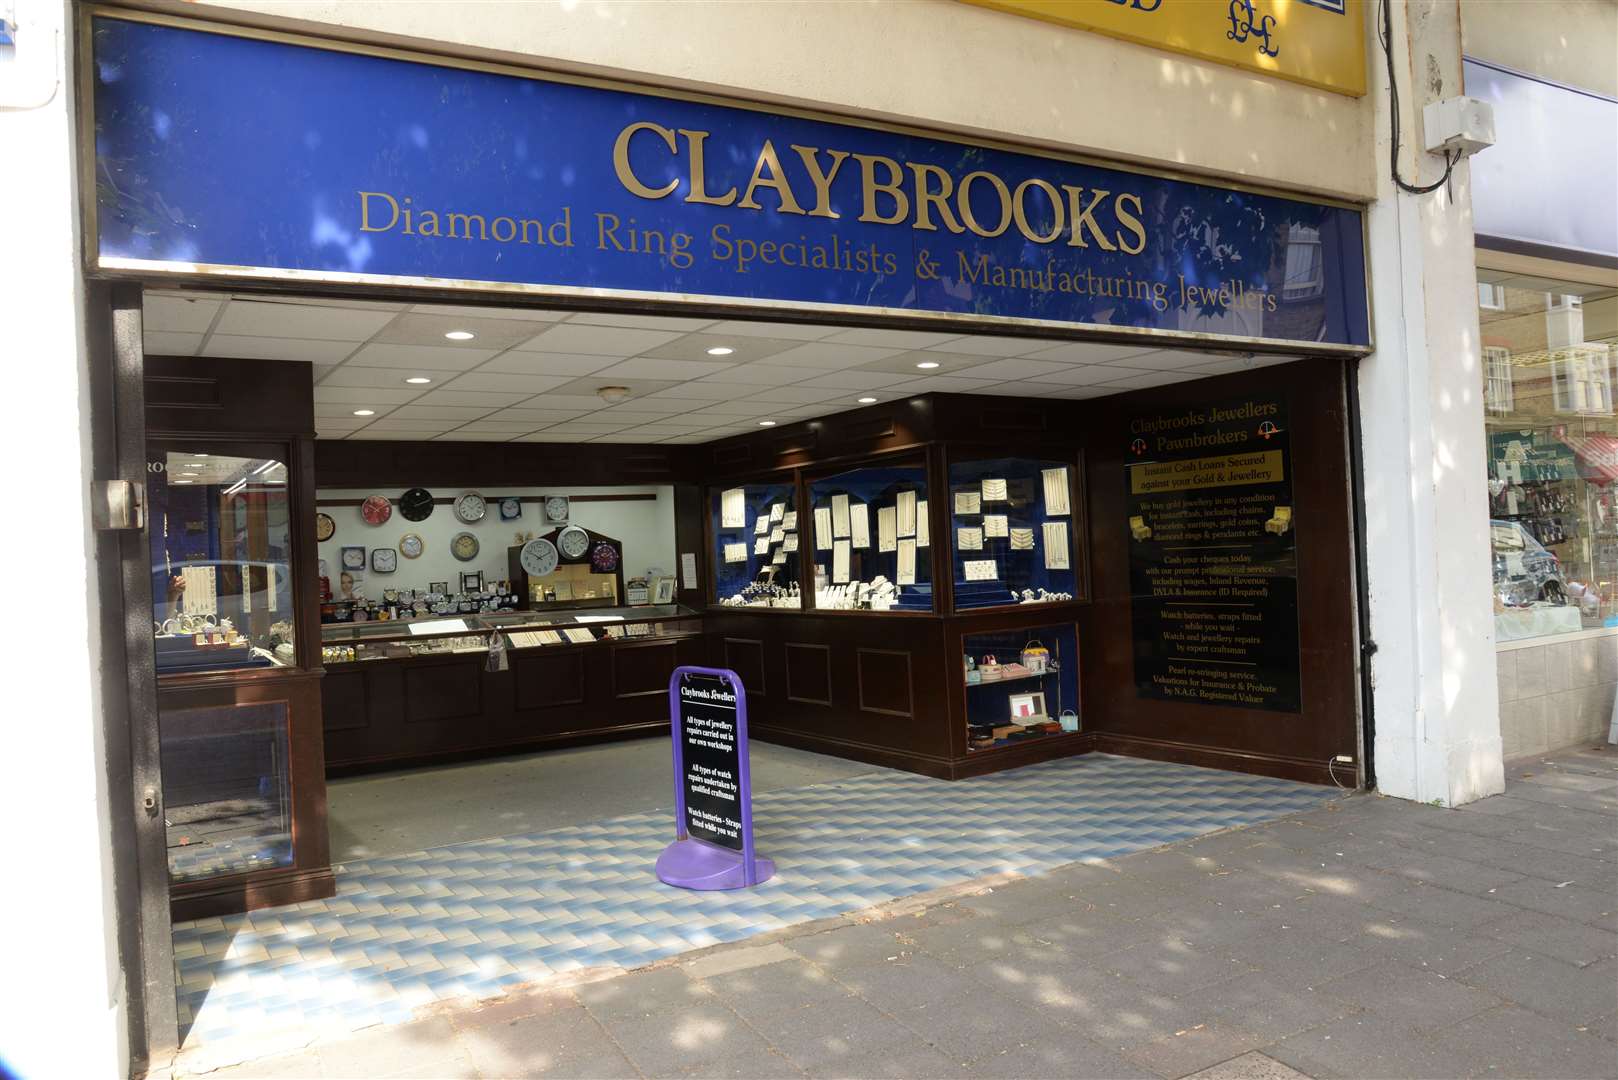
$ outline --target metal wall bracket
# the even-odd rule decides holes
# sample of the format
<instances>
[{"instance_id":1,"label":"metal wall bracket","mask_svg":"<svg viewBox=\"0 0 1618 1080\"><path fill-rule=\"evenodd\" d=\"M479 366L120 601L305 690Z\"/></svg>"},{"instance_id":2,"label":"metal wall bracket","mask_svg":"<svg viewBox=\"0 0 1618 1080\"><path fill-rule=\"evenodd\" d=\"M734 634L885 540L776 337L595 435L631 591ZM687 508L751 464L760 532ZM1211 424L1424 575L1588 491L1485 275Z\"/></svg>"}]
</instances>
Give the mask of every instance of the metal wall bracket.
<instances>
[{"instance_id":1,"label":"metal wall bracket","mask_svg":"<svg viewBox=\"0 0 1618 1080\"><path fill-rule=\"evenodd\" d=\"M92 483L92 512L95 529L103 531L126 530L142 530L145 526L145 512L142 487L130 481L116 480Z\"/></svg>"}]
</instances>

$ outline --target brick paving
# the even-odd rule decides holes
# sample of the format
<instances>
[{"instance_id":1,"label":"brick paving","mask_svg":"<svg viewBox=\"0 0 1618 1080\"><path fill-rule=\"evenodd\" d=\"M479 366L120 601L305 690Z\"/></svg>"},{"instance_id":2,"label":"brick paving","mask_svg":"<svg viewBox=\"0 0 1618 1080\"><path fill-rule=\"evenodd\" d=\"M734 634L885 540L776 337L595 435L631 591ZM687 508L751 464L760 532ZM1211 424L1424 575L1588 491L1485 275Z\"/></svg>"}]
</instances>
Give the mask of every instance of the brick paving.
<instances>
[{"instance_id":1,"label":"brick paving","mask_svg":"<svg viewBox=\"0 0 1618 1080\"><path fill-rule=\"evenodd\" d=\"M521 994L215 1071L214 1077L1065 1077L1138 1077L1263 1080L1297 1077L1618 1077L1618 749L1569 751L1509 767L1507 793L1455 811L1363 795L1271 822L1096 863L1073 864L1027 879L984 881L688 955L603 981Z\"/></svg>"}]
</instances>

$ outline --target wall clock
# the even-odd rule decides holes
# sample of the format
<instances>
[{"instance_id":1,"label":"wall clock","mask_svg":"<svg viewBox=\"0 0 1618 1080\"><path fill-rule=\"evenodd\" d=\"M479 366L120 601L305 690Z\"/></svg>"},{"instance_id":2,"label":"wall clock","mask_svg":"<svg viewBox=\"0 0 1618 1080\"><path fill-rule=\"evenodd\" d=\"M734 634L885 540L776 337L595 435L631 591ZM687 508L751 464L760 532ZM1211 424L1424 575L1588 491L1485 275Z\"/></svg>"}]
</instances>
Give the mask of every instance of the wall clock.
<instances>
[{"instance_id":1,"label":"wall clock","mask_svg":"<svg viewBox=\"0 0 1618 1080\"><path fill-rule=\"evenodd\" d=\"M323 542L334 536L336 529L335 520L328 514L321 512L317 514L316 526L317 540Z\"/></svg>"},{"instance_id":2,"label":"wall clock","mask_svg":"<svg viewBox=\"0 0 1618 1080\"><path fill-rule=\"evenodd\" d=\"M364 569L366 562L366 549L362 546L346 546L341 549L341 567L346 570L357 570Z\"/></svg>"},{"instance_id":3,"label":"wall clock","mask_svg":"<svg viewBox=\"0 0 1618 1080\"><path fill-rule=\"evenodd\" d=\"M618 549L611 544L603 541L597 544L591 555L591 565L596 572L607 573L613 572L617 569L620 559Z\"/></svg>"},{"instance_id":4,"label":"wall clock","mask_svg":"<svg viewBox=\"0 0 1618 1080\"><path fill-rule=\"evenodd\" d=\"M397 552L391 548L373 548L370 553L370 564L372 572L383 573L393 573L397 567Z\"/></svg>"},{"instance_id":5,"label":"wall clock","mask_svg":"<svg viewBox=\"0 0 1618 1080\"><path fill-rule=\"evenodd\" d=\"M522 514L522 504L519 497L505 497L500 500L500 514L502 520L514 520L520 518Z\"/></svg>"},{"instance_id":6,"label":"wall clock","mask_svg":"<svg viewBox=\"0 0 1618 1080\"><path fill-rule=\"evenodd\" d=\"M364 500L360 508L361 516L366 523L373 526L378 526L386 522L392 515L392 504L386 497L379 495L371 495Z\"/></svg>"},{"instance_id":7,"label":"wall clock","mask_svg":"<svg viewBox=\"0 0 1618 1080\"><path fill-rule=\"evenodd\" d=\"M556 542L562 556L572 560L583 558L589 549L590 538L587 531L576 525L569 525L559 533Z\"/></svg>"},{"instance_id":8,"label":"wall clock","mask_svg":"<svg viewBox=\"0 0 1618 1080\"><path fill-rule=\"evenodd\" d=\"M456 535L452 540L450 545L452 554L457 560L465 562L475 559L479 553L480 545L477 539L472 533L463 532Z\"/></svg>"},{"instance_id":9,"label":"wall clock","mask_svg":"<svg viewBox=\"0 0 1618 1080\"><path fill-rule=\"evenodd\" d=\"M556 546L547 539L537 538L526 543L521 550L519 558L521 566L530 576L543 577L553 572L558 564L559 556Z\"/></svg>"},{"instance_id":10,"label":"wall clock","mask_svg":"<svg viewBox=\"0 0 1618 1080\"><path fill-rule=\"evenodd\" d=\"M464 522L473 523L482 520L486 513L486 502L482 496L476 492L469 491L458 496L454 504L455 515Z\"/></svg>"},{"instance_id":11,"label":"wall clock","mask_svg":"<svg viewBox=\"0 0 1618 1080\"><path fill-rule=\"evenodd\" d=\"M412 533L403 536L400 541L399 552L405 557L411 559L417 558L424 552L424 542L419 535Z\"/></svg>"},{"instance_id":12,"label":"wall clock","mask_svg":"<svg viewBox=\"0 0 1618 1080\"><path fill-rule=\"evenodd\" d=\"M434 507L433 495L424 488L416 487L404 492L399 499L400 512L407 521L418 522L424 520L432 514Z\"/></svg>"},{"instance_id":13,"label":"wall clock","mask_svg":"<svg viewBox=\"0 0 1618 1080\"><path fill-rule=\"evenodd\" d=\"M544 506L544 511L547 522L555 524L565 523L569 519L570 505L569 496L553 495L545 497Z\"/></svg>"}]
</instances>

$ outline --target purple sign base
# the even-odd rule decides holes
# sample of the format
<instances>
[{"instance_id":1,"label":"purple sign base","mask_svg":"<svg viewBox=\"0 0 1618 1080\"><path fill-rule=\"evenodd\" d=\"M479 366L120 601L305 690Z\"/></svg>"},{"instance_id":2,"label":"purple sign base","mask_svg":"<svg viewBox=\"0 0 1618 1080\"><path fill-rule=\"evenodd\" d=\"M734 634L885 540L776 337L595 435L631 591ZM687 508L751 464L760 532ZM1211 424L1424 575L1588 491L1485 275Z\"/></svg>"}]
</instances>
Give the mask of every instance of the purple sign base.
<instances>
[{"instance_id":1,"label":"purple sign base","mask_svg":"<svg viewBox=\"0 0 1618 1080\"><path fill-rule=\"evenodd\" d=\"M675 887L705 891L738 889L761 883L772 877L776 869L772 860L754 854L752 881L748 880L745 854L691 839L673 841L660 855L656 863L656 873L661 881Z\"/></svg>"}]
</instances>

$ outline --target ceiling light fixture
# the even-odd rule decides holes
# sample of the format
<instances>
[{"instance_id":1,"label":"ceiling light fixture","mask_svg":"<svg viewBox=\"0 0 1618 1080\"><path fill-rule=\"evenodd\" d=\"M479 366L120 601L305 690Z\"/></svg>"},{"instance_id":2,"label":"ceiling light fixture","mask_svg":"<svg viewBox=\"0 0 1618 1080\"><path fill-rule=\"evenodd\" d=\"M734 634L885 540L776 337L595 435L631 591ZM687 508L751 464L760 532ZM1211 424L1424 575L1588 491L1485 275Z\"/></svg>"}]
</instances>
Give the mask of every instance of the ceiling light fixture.
<instances>
[{"instance_id":1,"label":"ceiling light fixture","mask_svg":"<svg viewBox=\"0 0 1618 1080\"><path fill-rule=\"evenodd\" d=\"M195 477L200 474L193 472L184 472L180 474L183 477Z\"/></svg>"},{"instance_id":2,"label":"ceiling light fixture","mask_svg":"<svg viewBox=\"0 0 1618 1080\"><path fill-rule=\"evenodd\" d=\"M735 351L731 347L717 346L706 350L707 354L711 356L725 356L730 355Z\"/></svg>"},{"instance_id":3,"label":"ceiling light fixture","mask_svg":"<svg viewBox=\"0 0 1618 1080\"><path fill-rule=\"evenodd\" d=\"M618 403L628 398L631 392L629 387L615 385L599 387L596 391L597 396L610 405Z\"/></svg>"},{"instance_id":4,"label":"ceiling light fixture","mask_svg":"<svg viewBox=\"0 0 1618 1080\"><path fill-rule=\"evenodd\" d=\"M767 427L776 425L776 421L772 420L762 420L758 422L760 426Z\"/></svg>"},{"instance_id":5,"label":"ceiling light fixture","mask_svg":"<svg viewBox=\"0 0 1618 1080\"><path fill-rule=\"evenodd\" d=\"M858 403L863 404L868 404L875 403L879 400L876 397L866 396L857 399Z\"/></svg>"},{"instance_id":6,"label":"ceiling light fixture","mask_svg":"<svg viewBox=\"0 0 1618 1080\"><path fill-rule=\"evenodd\" d=\"M180 479L176 479L171 482L177 485L186 485L193 484L194 480Z\"/></svg>"},{"instance_id":7,"label":"ceiling light fixture","mask_svg":"<svg viewBox=\"0 0 1618 1080\"><path fill-rule=\"evenodd\" d=\"M474 339L475 335L473 332L465 330L453 330L445 333L444 338L454 341L466 341Z\"/></svg>"},{"instance_id":8,"label":"ceiling light fixture","mask_svg":"<svg viewBox=\"0 0 1618 1080\"><path fill-rule=\"evenodd\" d=\"M374 416L376 411L368 409L353 410L353 416L364 417Z\"/></svg>"},{"instance_id":9,"label":"ceiling light fixture","mask_svg":"<svg viewBox=\"0 0 1618 1080\"><path fill-rule=\"evenodd\" d=\"M938 368L941 365L937 362L931 361L923 361L915 364L918 369L929 370Z\"/></svg>"},{"instance_id":10,"label":"ceiling light fixture","mask_svg":"<svg viewBox=\"0 0 1618 1080\"><path fill-rule=\"evenodd\" d=\"M404 380L406 383L414 385L423 385L431 383L431 378L427 377L417 376L415 377L409 377Z\"/></svg>"}]
</instances>

